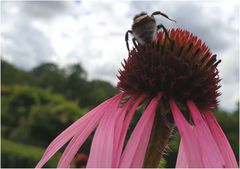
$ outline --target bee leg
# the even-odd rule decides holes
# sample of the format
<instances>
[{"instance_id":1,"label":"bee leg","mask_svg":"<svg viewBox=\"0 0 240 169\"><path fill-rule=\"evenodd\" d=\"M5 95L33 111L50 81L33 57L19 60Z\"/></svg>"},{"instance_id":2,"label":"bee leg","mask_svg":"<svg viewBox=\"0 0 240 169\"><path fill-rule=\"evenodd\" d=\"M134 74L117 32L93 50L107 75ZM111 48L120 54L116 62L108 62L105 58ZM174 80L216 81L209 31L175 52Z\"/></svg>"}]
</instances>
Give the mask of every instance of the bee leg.
<instances>
[{"instance_id":1,"label":"bee leg","mask_svg":"<svg viewBox=\"0 0 240 169\"><path fill-rule=\"evenodd\" d=\"M153 12L151 16L157 15L161 15L171 21L176 22L175 20L171 19L165 14L160 11L156 11L154 12Z\"/></svg>"},{"instance_id":2,"label":"bee leg","mask_svg":"<svg viewBox=\"0 0 240 169\"><path fill-rule=\"evenodd\" d=\"M129 42L128 44L129 37L129 33L132 34L132 31L130 30L128 30L125 35L125 39L128 52L129 50L130 52L129 47Z\"/></svg>"},{"instance_id":3,"label":"bee leg","mask_svg":"<svg viewBox=\"0 0 240 169\"><path fill-rule=\"evenodd\" d=\"M159 25L157 25L157 30L161 29L162 28L167 38L171 41L170 37L169 37L167 29L161 24Z\"/></svg>"},{"instance_id":4,"label":"bee leg","mask_svg":"<svg viewBox=\"0 0 240 169\"><path fill-rule=\"evenodd\" d=\"M137 41L136 38L132 38L132 41L136 49L137 49L137 51L139 46Z\"/></svg>"},{"instance_id":5,"label":"bee leg","mask_svg":"<svg viewBox=\"0 0 240 169\"><path fill-rule=\"evenodd\" d=\"M157 30L161 29L162 28L167 38L170 42L172 45L173 48L174 46L174 41L169 38L171 37L169 37L167 29L161 24L159 25L157 25ZM164 41L165 41L165 40L164 39Z\"/></svg>"}]
</instances>

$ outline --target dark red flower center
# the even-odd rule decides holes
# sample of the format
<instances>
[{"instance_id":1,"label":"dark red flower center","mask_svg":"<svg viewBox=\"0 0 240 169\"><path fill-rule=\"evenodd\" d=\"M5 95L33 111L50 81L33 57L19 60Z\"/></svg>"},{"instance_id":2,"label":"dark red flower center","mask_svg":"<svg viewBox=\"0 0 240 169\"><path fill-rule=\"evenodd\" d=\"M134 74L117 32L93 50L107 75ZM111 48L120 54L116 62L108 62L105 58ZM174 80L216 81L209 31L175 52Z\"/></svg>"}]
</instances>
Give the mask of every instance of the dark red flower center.
<instances>
[{"instance_id":1,"label":"dark red flower center","mask_svg":"<svg viewBox=\"0 0 240 169\"><path fill-rule=\"evenodd\" d=\"M169 36L171 41L165 36L163 32L159 32L157 36L157 40L149 44L139 46L138 49L134 48L129 52L129 56L127 60L124 60L123 69L119 71L120 75L118 77L120 81L118 83L118 88L130 94L135 94L146 93L153 96L160 92L164 93L166 97L171 97L180 102L184 102L189 99L194 101L199 106L203 108L211 108L216 106L217 102L216 98L220 95L218 91L220 87L219 82L220 80L218 74L217 66L220 61L217 61L216 56L211 53L206 45L198 38L189 32L184 30L176 29L169 30Z\"/></svg>"}]
</instances>

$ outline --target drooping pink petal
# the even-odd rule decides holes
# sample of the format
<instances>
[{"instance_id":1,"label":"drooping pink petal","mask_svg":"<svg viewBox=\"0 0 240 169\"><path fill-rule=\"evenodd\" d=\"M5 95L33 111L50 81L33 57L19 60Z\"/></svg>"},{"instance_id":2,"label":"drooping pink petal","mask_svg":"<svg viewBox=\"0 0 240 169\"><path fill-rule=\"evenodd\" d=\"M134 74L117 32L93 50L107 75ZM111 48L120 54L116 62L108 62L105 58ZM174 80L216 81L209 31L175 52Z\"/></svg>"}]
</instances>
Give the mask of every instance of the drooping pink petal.
<instances>
[{"instance_id":1,"label":"drooping pink petal","mask_svg":"<svg viewBox=\"0 0 240 169\"><path fill-rule=\"evenodd\" d=\"M124 110L123 111L118 118L117 122L115 126L115 130L114 132L115 136L114 137L113 150L114 150L112 155L114 160L113 159L112 166L110 167L118 166L116 165L120 160L120 156L118 154L118 147L120 143L120 139L122 130L123 130L124 120L128 111L129 111L131 105L134 103L135 97L131 97L128 102L124 107ZM120 154L121 156L121 153Z\"/></svg>"},{"instance_id":2,"label":"drooping pink petal","mask_svg":"<svg viewBox=\"0 0 240 169\"><path fill-rule=\"evenodd\" d=\"M188 162L188 160L186 154L187 153L184 146L183 147L182 141L180 141L180 145L179 147L177 159L176 164L176 168L187 168L189 167Z\"/></svg>"},{"instance_id":3,"label":"drooping pink petal","mask_svg":"<svg viewBox=\"0 0 240 169\"><path fill-rule=\"evenodd\" d=\"M75 122L65 130L53 140L46 150L42 158L37 165L36 168L41 168L63 145L67 142L78 132L84 129L84 128L92 119L96 119L96 115L99 119L105 113L104 109L109 106L114 99L118 97L119 97L120 94L117 95L107 100L92 110Z\"/></svg>"},{"instance_id":4,"label":"drooping pink petal","mask_svg":"<svg viewBox=\"0 0 240 169\"><path fill-rule=\"evenodd\" d=\"M117 147L117 150L115 151L116 155L116 160L114 164L113 162L113 167L115 168L119 166L120 159L123 149L123 147L124 143L128 128L129 128L129 125L132 119L137 107L138 107L141 101L143 100L144 96L145 95L143 95L139 97L135 102L131 109L128 113L125 119L124 118L124 122L123 124L121 133Z\"/></svg>"},{"instance_id":5,"label":"drooping pink petal","mask_svg":"<svg viewBox=\"0 0 240 169\"><path fill-rule=\"evenodd\" d=\"M220 151L208 127L202 117L194 102L190 101L187 101L187 104L189 109L191 113L191 116L194 122L194 124L196 128L197 138L198 138L200 150L202 158L204 165L204 167L210 167L208 168L217 167L221 168L226 166Z\"/></svg>"},{"instance_id":6,"label":"drooping pink petal","mask_svg":"<svg viewBox=\"0 0 240 169\"><path fill-rule=\"evenodd\" d=\"M212 113L210 112L206 112L202 114L204 115L204 116L208 126L220 150L225 162L225 167L228 168L238 168L238 165L235 156L231 147L224 133L218 123L216 119Z\"/></svg>"},{"instance_id":7,"label":"drooping pink petal","mask_svg":"<svg viewBox=\"0 0 240 169\"><path fill-rule=\"evenodd\" d=\"M91 121L85 125L83 129L78 132L70 142L64 152L58 164L58 167L61 168L65 168L69 167L72 160L81 146L91 133L96 127L98 123L100 120L100 113L95 115L97 116L96 117L91 119ZM103 110L103 111L107 112L107 113L113 111L111 110L112 106L117 107L122 97L120 94L112 103L111 101L111 105ZM115 110L114 108L113 110Z\"/></svg>"},{"instance_id":8,"label":"drooping pink petal","mask_svg":"<svg viewBox=\"0 0 240 169\"><path fill-rule=\"evenodd\" d=\"M116 160L114 155L114 151L116 151L116 145L118 144L118 140L121 132L121 130L123 123L124 117L131 103L133 102L134 98L130 98L128 102L122 107L120 109L119 104L119 103L115 106L109 109L109 112L106 113L100 123L98 127L94 136L92 144L88 161L87 166L88 167L90 168L99 167L109 168L113 166L113 164Z\"/></svg>"},{"instance_id":9,"label":"drooping pink petal","mask_svg":"<svg viewBox=\"0 0 240 169\"><path fill-rule=\"evenodd\" d=\"M170 99L169 104L170 102L170 107L172 112L175 123L179 131L181 138L181 143L183 148L184 146L185 158L188 164L188 167L197 168L195 167L199 168L204 167L201 156L199 147L199 143L197 139L195 130L196 130L193 125L192 127L186 120L183 115L180 111L176 104L176 102L172 99ZM177 161L177 164L181 163L181 161ZM179 166L175 166L177 167L181 167L181 165Z\"/></svg>"},{"instance_id":10,"label":"drooping pink petal","mask_svg":"<svg viewBox=\"0 0 240 169\"><path fill-rule=\"evenodd\" d=\"M132 133L130 138L123 152L119 167L126 167L128 168L133 167L138 168L142 167L146 151L150 137L151 132L156 112L156 108L159 101L162 95L163 94L159 94L158 96L151 100L151 101L146 109L143 114Z\"/></svg>"}]
</instances>

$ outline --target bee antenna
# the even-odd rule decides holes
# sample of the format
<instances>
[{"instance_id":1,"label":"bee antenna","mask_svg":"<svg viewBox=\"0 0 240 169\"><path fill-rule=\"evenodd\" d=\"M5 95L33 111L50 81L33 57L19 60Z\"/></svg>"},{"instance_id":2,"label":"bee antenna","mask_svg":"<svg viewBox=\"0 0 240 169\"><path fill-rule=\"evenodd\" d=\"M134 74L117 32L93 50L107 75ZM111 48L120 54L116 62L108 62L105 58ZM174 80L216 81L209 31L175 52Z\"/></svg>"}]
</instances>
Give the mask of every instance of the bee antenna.
<instances>
[{"instance_id":1,"label":"bee antenna","mask_svg":"<svg viewBox=\"0 0 240 169\"><path fill-rule=\"evenodd\" d=\"M165 14L159 11L154 11L156 12L153 12L151 16L157 15L161 15L171 21L176 22L175 20L171 19Z\"/></svg>"}]
</instances>

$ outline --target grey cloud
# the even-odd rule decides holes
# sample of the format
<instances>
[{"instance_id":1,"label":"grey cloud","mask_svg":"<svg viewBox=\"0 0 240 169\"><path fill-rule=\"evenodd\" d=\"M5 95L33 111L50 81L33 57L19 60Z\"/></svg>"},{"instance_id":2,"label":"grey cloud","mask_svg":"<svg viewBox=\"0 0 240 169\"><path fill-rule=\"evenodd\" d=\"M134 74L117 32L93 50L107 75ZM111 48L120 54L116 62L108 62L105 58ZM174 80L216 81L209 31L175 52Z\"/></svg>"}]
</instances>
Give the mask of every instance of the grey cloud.
<instances>
[{"instance_id":1,"label":"grey cloud","mask_svg":"<svg viewBox=\"0 0 240 169\"><path fill-rule=\"evenodd\" d=\"M29 17L47 19L64 14L68 9L68 5L67 2L63 1L24 1L26 2L22 2L21 7L22 12L27 16Z\"/></svg>"},{"instance_id":2,"label":"grey cloud","mask_svg":"<svg viewBox=\"0 0 240 169\"><path fill-rule=\"evenodd\" d=\"M16 17L24 17L24 19L42 19L46 20L54 18L58 16L64 15L69 9L71 3L70 2L62 1L3 1L2 4L1 9L3 18L4 17L8 17L11 12L10 11L14 9L15 11L17 8L18 12L18 16Z\"/></svg>"},{"instance_id":3,"label":"grey cloud","mask_svg":"<svg viewBox=\"0 0 240 169\"><path fill-rule=\"evenodd\" d=\"M56 9L63 10L62 2L58 3L54 2L41 2L33 1L35 2L25 1L19 1L17 2L12 1L8 2L4 2L2 7L3 11L2 17L4 22L4 26L11 29L2 31L2 39L9 43L3 43L2 48L2 53L3 57L11 62L15 65L19 67L27 70L43 62L49 61L52 59L51 56L56 55L54 50L50 43L50 39L47 38L45 34L36 28L31 24L37 19L34 17L51 17L55 15L56 11L54 12L53 6L56 5ZM15 14L10 12L15 8Z\"/></svg>"},{"instance_id":4,"label":"grey cloud","mask_svg":"<svg viewBox=\"0 0 240 169\"><path fill-rule=\"evenodd\" d=\"M31 69L32 67L37 65L42 62L51 60L50 56L54 55L55 53L49 42L49 40L44 34L33 27L29 24L25 22L20 22L15 25L15 28L13 32L4 32L2 33L3 39L5 39L11 43L5 44L1 47L3 47L2 51L3 55L3 58L8 57L7 59L10 59L13 64L25 69Z\"/></svg>"},{"instance_id":5,"label":"grey cloud","mask_svg":"<svg viewBox=\"0 0 240 169\"><path fill-rule=\"evenodd\" d=\"M179 6L180 9L176 10L175 18L180 22L176 24L178 25L178 26L189 30L198 36L204 41L205 41L212 50L217 51L223 51L230 47L231 43L230 44L231 38L231 34L228 29L227 24L222 18L209 18L207 14L203 9L203 6L202 6L198 4L190 4L186 3ZM217 9L216 11L216 15L219 15L217 14Z\"/></svg>"}]
</instances>

